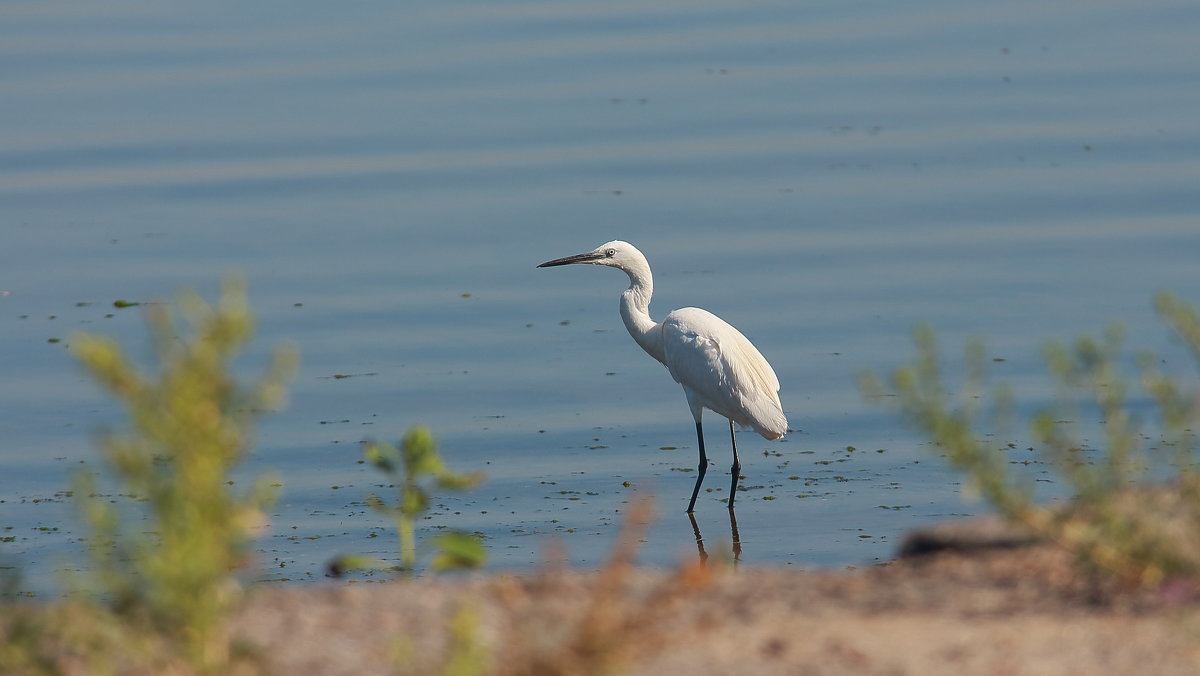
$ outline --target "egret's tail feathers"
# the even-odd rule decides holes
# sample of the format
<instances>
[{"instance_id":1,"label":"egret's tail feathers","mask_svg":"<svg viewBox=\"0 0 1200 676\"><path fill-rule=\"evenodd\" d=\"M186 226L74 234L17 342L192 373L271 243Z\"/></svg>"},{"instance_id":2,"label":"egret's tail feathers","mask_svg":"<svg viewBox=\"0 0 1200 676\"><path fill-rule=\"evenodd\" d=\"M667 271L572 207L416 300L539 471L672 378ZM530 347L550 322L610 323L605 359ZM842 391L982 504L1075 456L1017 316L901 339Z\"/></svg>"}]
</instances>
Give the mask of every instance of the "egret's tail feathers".
<instances>
[{"instance_id":1,"label":"egret's tail feathers","mask_svg":"<svg viewBox=\"0 0 1200 676\"><path fill-rule=\"evenodd\" d=\"M783 437L788 430L788 423L782 410L777 406L764 407L755 413L752 425L753 429L766 439L773 440Z\"/></svg>"}]
</instances>

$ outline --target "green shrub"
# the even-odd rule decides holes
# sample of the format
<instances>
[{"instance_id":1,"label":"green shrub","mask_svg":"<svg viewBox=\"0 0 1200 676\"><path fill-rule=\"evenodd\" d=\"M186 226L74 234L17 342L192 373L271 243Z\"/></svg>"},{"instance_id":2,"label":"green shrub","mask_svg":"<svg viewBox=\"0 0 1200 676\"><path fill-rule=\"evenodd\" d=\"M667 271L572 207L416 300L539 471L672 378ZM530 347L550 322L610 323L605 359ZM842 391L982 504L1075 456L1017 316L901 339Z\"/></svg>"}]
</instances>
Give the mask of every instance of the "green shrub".
<instances>
[{"instance_id":1,"label":"green shrub","mask_svg":"<svg viewBox=\"0 0 1200 676\"><path fill-rule=\"evenodd\" d=\"M239 596L239 587L232 572L244 563L248 542L263 519L262 510L274 497L269 482L261 478L246 490L238 490L230 474L250 451L255 420L265 411L282 405L285 397L284 383L297 362L294 349L280 348L265 375L250 385L239 384L230 374L230 362L251 335L253 323L240 283L225 282L220 302L214 308L193 293L182 294L177 304L188 324L180 327L168 304L148 304L144 307L157 361L157 371L148 374L137 367L113 339L79 333L71 338L71 350L94 380L124 405L128 421L124 428L103 434L98 444L120 495L133 498L116 500L100 495L96 473L77 473L74 489L88 527L96 590L122 619L166 636L181 645L187 660L204 671L217 671L228 659L228 644L221 622Z\"/></svg>"},{"instance_id":2,"label":"green shrub","mask_svg":"<svg viewBox=\"0 0 1200 676\"><path fill-rule=\"evenodd\" d=\"M1131 387L1121 368L1123 331L1114 324L1101 339L1081 338L1070 347L1050 342L1045 349L1047 368L1057 391L1057 403L1034 417L1030 428L1040 456L1065 479L1075 499L1065 505L1042 505L1034 501L1032 484L1012 475L1007 444L987 439L980 428L982 413L988 407L1001 428L1015 416L1011 394L1003 387L986 392L984 343L975 340L967 346L965 385L957 398L950 396L943 382L934 332L926 326L916 330L917 353L913 362L892 372L889 390L873 374L864 374L861 383L865 393L885 403L933 441L951 466L966 473L968 488L982 496L1000 515L1076 552L1082 561L1141 584L1153 585L1170 576L1200 576L1200 479L1196 464L1196 424L1200 419L1200 400L1194 387L1185 387L1159 369L1159 359L1145 350L1135 360L1142 390L1157 407L1161 443L1149 447L1129 400ZM1158 312L1200 362L1200 318L1192 308L1164 292L1155 299ZM1084 444L1085 419L1098 412L1104 435L1103 447L1093 451ZM1148 469L1158 470L1158 483L1146 482Z\"/></svg>"},{"instance_id":3,"label":"green shrub","mask_svg":"<svg viewBox=\"0 0 1200 676\"><path fill-rule=\"evenodd\" d=\"M417 518L428 509L433 488L463 490L478 484L483 479L478 473L466 474L454 472L446 467L437 449L436 442L426 427L414 427L404 439L400 450L388 443L372 442L365 447L364 453L367 460L392 480L398 492L397 501L391 505L375 494L367 495L368 506L393 518L399 534L401 570L412 571L416 564L416 545L415 526ZM436 551L430 566L436 570L477 567L486 561L486 551L478 536L451 530L430 539Z\"/></svg>"}]
</instances>

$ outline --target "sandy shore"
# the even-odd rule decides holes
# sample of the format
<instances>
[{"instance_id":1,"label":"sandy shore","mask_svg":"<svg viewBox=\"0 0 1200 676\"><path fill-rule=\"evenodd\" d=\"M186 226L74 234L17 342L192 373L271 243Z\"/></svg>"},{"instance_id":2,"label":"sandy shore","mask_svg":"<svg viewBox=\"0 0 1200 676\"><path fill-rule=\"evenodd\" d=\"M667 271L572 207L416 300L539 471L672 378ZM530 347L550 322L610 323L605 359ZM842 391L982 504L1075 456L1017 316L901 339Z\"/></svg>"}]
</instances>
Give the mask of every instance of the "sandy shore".
<instances>
[{"instance_id":1,"label":"sandy shore","mask_svg":"<svg viewBox=\"0 0 1200 676\"><path fill-rule=\"evenodd\" d=\"M890 564L851 571L816 572L693 564L677 570L645 570L616 563L598 574L553 570L522 576L459 576L376 583L334 583L314 588L277 587L256 590L236 622L235 635L254 646L266 665L279 673L332 674L437 673L460 666L495 674L1162 674L1200 674L1200 604L1193 584L1170 583L1157 590L1132 590L1079 571L1066 553L1045 545L1022 545L1009 541L997 546L971 546L902 558Z\"/></svg>"}]
</instances>

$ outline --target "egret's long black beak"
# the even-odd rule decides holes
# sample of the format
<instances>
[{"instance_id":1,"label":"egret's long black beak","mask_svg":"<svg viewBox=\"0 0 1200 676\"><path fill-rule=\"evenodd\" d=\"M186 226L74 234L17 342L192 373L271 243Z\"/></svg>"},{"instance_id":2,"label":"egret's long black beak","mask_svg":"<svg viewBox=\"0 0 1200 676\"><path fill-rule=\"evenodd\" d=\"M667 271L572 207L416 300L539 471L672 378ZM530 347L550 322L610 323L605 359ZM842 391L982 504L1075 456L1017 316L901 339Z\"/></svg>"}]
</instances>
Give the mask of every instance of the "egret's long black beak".
<instances>
[{"instance_id":1,"label":"egret's long black beak","mask_svg":"<svg viewBox=\"0 0 1200 676\"><path fill-rule=\"evenodd\" d=\"M604 253L591 252L587 252L545 262L537 266L539 268L565 265L579 263L590 263L594 261L605 257Z\"/></svg>"}]
</instances>

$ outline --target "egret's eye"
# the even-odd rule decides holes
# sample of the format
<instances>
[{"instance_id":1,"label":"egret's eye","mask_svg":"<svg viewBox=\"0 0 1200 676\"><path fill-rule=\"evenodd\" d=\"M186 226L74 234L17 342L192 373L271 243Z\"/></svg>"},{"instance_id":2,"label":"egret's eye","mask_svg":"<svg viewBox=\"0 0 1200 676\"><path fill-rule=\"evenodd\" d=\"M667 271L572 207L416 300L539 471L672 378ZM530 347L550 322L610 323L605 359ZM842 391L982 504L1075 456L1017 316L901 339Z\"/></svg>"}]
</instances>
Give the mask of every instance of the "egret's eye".
<instances>
[{"instance_id":1,"label":"egret's eye","mask_svg":"<svg viewBox=\"0 0 1200 676\"><path fill-rule=\"evenodd\" d=\"M615 249L607 249L605 253L607 257L613 257L616 253Z\"/></svg>"}]
</instances>

